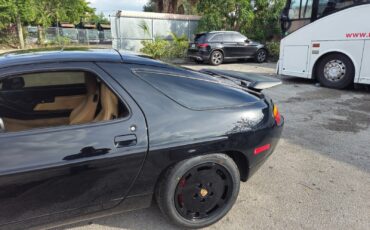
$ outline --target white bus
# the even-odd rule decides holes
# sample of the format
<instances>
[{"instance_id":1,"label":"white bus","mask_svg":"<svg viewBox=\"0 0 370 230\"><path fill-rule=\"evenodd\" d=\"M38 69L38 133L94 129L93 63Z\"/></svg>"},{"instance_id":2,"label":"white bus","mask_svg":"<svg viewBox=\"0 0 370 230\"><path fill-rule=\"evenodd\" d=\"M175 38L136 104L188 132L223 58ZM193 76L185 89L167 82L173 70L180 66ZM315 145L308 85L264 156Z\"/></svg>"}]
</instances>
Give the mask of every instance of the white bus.
<instances>
[{"instance_id":1,"label":"white bus","mask_svg":"<svg viewBox=\"0 0 370 230\"><path fill-rule=\"evenodd\" d=\"M283 75L299 77L318 80L323 86L340 89L346 88L354 83L365 84L370 84L370 0L288 0L287 4L281 16L282 28L285 35L281 42L280 49L280 55L277 67L277 73Z\"/></svg>"}]
</instances>

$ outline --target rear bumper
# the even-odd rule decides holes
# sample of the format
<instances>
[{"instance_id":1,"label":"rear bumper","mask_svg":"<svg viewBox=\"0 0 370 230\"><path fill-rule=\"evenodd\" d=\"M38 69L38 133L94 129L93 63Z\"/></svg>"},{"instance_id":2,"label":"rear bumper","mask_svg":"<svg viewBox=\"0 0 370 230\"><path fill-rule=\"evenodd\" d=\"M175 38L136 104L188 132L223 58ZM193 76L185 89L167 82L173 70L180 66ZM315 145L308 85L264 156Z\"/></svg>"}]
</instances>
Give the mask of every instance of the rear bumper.
<instances>
[{"instance_id":1,"label":"rear bumper","mask_svg":"<svg viewBox=\"0 0 370 230\"><path fill-rule=\"evenodd\" d=\"M209 59L210 55L211 54L207 51L190 50L188 50L187 57L190 59L201 61L205 61Z\"/></svg>"},{"instance_id":2,"label":"rear bumper","mask_svg":"<svg viewBox=\"0 0 370 230\"><path fill-rule=\"evenodd\" d=\"M268 144L271 146L269 150L261 153L257 155L252 154L251 152L249 159L249 163L248 178L250 178L263 164L271 155L274 151L280 139L283 130L284 122L284 118L282 115L280 124L276 125L274 125L274 127L268 131L268 134L266 134L266 130L257 131L255 135L260 136L258 135L263 135L264 137L263 138L259 137L256 138L261 138L261 143L259 143L257 147L262 146Z\"/></svg>"}]
</instances>

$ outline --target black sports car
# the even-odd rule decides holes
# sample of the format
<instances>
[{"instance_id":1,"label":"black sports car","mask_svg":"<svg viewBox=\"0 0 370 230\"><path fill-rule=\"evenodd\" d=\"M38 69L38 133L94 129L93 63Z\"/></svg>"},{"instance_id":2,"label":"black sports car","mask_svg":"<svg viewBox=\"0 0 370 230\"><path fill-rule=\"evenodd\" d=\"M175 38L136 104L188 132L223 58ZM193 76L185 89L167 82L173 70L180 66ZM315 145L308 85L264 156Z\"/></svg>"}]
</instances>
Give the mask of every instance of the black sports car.
<instances>
[{"instance_id":1,"label":"black sports car","mask_svg":"<svg viewBox=\"0 0 370 230\"><path fill-rule=\"evenodd\" d=\"M110 213L149 207L154 196L162 212L175 224L184 227L198 228L212 224L220 219L231 209L238 195L240 181L246 181L251 176L273 151L282 132L283 120L272 101L259 92L263 89L279 84L277 80L231 71L204 70L199 72L171 66L148 58L113 50L66 49L62 51L38 51L6 54L0 57L0 168L0 229L22 229L38 226L66 224L77 220L93 218Z\"/></svg>"}]
</instances>

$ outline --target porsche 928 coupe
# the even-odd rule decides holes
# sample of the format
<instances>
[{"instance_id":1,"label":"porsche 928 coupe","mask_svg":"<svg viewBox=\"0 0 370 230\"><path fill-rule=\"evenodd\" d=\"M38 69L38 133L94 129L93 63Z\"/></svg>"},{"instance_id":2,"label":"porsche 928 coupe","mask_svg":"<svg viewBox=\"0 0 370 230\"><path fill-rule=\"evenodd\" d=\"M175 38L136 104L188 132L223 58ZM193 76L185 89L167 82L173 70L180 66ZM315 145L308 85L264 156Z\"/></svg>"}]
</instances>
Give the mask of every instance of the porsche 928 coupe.
<instances>
[{"instance_id":1,"label":"porsche 928 coupe","mask_svg":"<svg viewBox=\"0 0 370 230\"><path fill-rule=\"evenodd\" d=\"M284 121L277 108L269 98L260 92L264 89L280 84L280 80L233 71L209 70L195 71L169 65L146 57L113 50L66 49L62 50L34 51L4 54L0 59L0 229L21 229L43 226L57 226L119 212L149 207L154 199L166 217L176 225L188 228L198 228L210 225L221 219L232 207L238 196L240 181L245 182L273 152L280 137Z\"/></svg>"}]
</instances>

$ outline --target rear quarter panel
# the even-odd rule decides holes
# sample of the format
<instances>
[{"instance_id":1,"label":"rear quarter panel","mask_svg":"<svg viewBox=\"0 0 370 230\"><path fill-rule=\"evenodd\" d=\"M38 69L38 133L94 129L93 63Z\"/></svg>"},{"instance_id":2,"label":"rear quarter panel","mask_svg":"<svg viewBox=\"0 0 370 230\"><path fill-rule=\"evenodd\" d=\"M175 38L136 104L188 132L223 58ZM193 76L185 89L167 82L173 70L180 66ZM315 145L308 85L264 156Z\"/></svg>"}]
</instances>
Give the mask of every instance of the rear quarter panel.
<instances>
[{"instance_id":1,"label":"rear quarter panel","mask_svg":"<svg viewBox=\"0 0 370 230\"><path fill-rule=\"evenodd\" d=\"M101 63L100 65L116 78L119 83L124 87L139 104L144 112L148 123L149 145L149 153L142 171L133 188L130 193L132 195L153 193L157 179L166 168L175 163L188 158L209 153L216 153L234 151L242 152L246 158L250 159L250 164L255 164L259 160L253 157L253 150L256 145L264 143L269 136L268 129L272 127L274 124L271 114L270 104L263 99L247 106L213 110L197 111L186 108L173 101L141 79L133 74L130 70L142 67L138 65L122 65L122 67L113 66L121 64L107 64Z\"/></svg>"}]
</instances>

